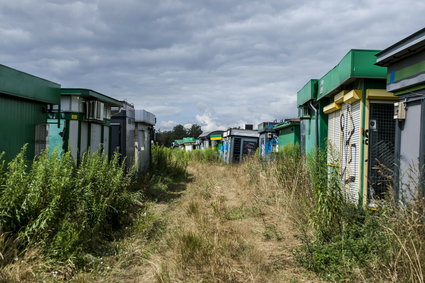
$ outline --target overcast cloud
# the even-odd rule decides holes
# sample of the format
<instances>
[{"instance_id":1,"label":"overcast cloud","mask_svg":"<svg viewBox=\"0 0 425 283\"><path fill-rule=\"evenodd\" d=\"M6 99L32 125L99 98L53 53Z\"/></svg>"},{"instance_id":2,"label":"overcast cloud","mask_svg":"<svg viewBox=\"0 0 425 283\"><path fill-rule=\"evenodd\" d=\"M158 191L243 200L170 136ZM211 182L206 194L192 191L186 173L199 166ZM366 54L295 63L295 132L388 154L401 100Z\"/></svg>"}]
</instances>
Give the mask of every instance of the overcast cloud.
<instances>
[{"instance_id":1,"label":"overcast cloud","mask_svg":"<svg viewBox=\"0 0 425 283\"><path fill-rule=\"evenodd\" d=\"M101 0L97 1L47 0L0 0L0 63L59 83L64 87L90 88L118 99L124 99L143 109L153 112L158 118L157 128L164 130L179 124L199 123L206 130L292 117L296 115L296 93L310 78L319 78L334 66L351 48L383 49L424 27L425 1L385 1L381 0L359 1L324 0L308 1L266 0L262 1L238 0Z\"/></svg>"}]
</instances>

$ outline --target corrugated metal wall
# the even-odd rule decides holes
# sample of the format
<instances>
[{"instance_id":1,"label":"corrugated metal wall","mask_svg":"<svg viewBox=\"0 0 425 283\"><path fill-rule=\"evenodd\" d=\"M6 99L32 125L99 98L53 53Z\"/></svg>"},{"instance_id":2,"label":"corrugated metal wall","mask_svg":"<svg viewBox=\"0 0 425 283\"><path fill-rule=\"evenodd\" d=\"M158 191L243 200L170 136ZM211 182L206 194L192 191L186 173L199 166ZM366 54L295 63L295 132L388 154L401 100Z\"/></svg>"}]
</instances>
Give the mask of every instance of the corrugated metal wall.
<instances>
[{"instance_id":1,"label":"corrugated metal wall","mask_svg":"<svg viewBox=\"0 0 425 283\"><path fill-rule=\"evenodd\" d=\"M0 94L0 152L5 152L4 158L7 160L11 160L20 151L22 146L26 143L28 143L27 157L32 159L34 155L35 141L35 125L47 123L47 115L41 110L44 104L26 100L17 99Z\"/></svg>"}]
</instances>

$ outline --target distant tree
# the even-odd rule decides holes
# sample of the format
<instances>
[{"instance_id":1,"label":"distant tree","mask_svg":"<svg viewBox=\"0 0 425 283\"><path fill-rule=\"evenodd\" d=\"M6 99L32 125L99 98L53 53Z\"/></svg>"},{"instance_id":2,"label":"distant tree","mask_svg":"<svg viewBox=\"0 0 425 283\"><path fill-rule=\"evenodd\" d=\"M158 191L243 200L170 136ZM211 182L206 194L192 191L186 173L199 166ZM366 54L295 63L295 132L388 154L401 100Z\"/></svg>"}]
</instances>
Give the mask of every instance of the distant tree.
<instances>
[{"instance_id":1,"label":"distant tree","mask_svg":"<svg viewBox=\"0 0 425 283\"><path fill-rule=\"evenodd\" d=\"M172 132L170 131L157 131L156 136L156 142L160 145L168 147L171 147L173 141L172 136L171 138Z\"/></svg>"},{"instance_id":2,"label":"distant tree","mask_svg":"<svg viewBox=\"0 0 425 283\"><path fill-rule=\"evenodd\" d=\"M173 140L176 140L181 139L185 137L187 137L188 133L186 129L183 125L179 124L174 127L172 131L172 136Z\"/></svg>"},{"instance_id":3,"label":"distant tree","mask_svg":"<svg viewBox=\"0 0 425 283\"><path fill-rule=\"evenodd\" d=\"M179 124L174 127L171 131L162 131L158 130L156 134L156 142L161 145L168 147L172 146L173 141L177 140L182 139L185 137L191 137L198 138L201 133L202 133L201 126L194 124L188 129L186 129L183 125Z\"/></svg>"},{"instance_id":4,"label":"distant tree","mask_svg":"<svg viewBox=\"0 0 425 283\"><path fill-rule=\"evenodd\" d=\"M188 131L188 136L191 137L197 138L201 135L202 131L201 126L196 124L193 124L189 130Z\"/></svg>"}]
</instances>

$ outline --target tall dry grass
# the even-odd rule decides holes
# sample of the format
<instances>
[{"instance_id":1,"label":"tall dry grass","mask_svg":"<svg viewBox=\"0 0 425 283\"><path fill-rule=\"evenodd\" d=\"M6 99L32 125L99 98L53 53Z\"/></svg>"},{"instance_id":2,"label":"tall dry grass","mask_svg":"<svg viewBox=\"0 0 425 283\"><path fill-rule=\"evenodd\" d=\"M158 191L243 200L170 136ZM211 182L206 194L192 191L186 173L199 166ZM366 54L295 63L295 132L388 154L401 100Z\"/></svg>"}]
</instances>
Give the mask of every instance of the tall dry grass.
<instances>
[{"instance_id":1,"label":"tall dry grass","mask_svg":"<svg viewBox=\"0 0 425 283\"><path fill-rule=\"evenodd\" d=\"M274 263L276 270L270 269L270 255L278 256L266 247L272 244L264 239L276 241L272 245L276 250L280 243L278 239L289 238L295 234L298 238L283 242L288 251L281 253L305 268L318 274L323 280L338 281L371 281L424 282L425 244L424 202L420 199L407 205L392 199L391 194L382 202L378 211L364 210L351 203L343 193L337 169L329 173L326 162L326 155L320 152L307 157L300 156L298 147L287 147L283 153L275 156L272 162L264 163L255 158L248 159L242 165L217 165L213 167L192 162L189 166L197 175L202 174L206 183L197 185L182 202L186 212L174 217L179 220L168 236L173 247L167 256L168 263L158 265L157 279L166 282L187 278L195 280L228 281L272 281L286 274L277 270L287 268L287 264ZM261 231L263 238L260 240L254 236L252 226ZM219 180L224 178L230 181L224 186ZM263 223L258 229L258 220ZM305 279L305 274L298 276Z\"/></svg>"},{"instance_id":2,"label":"tall dry grass","mask_svg":"<svg viewBox=\"0 0 425 283\"><path fill-rule=\"evenodd\" d=\"M240 165L228 165L189 161L189 173L195 177L168 217L171 221L164 236L166 244L161 251L162 256L150 262L159 282L174 282L178 281L195 282L203 281L212 282L266 282L293 281L299 279L317 281L316 277L297 266L292 250L298 247L299 241L293 237L291 222L287 218L289 209L302 215L306 212L292 203L287 197L296 198L295 189L307 182L309 178L302 174L308 170L298 166L298 158L291 161L278 163L283 167L269 167L253 158ZM281 170L290 170L296 174L297 178L289 178L285 174L281 174ZM285 190L276 189L281 183L286 183Z\"/></svg>"},{"instance_id":3,"label":"tall dry grass","mask_svg":"<svg viewBox=\"0 0 425 283\"><path fill-rule=\"evenodd\" d=\"M265 165L254 158L243 165L245 169L249 173L251 190L255 192L258 200L269 204L268 209L276 215L282 215L291 221L292 226L302 243L295 251L299 264L317 273L325 280L353 280L407 282L424 282L425 248L425 207L423 198L408 203L395 200L390 192L377 211L365 210L354 205L343 195L337 171L329 172L326 163L326 155L319 152L306 158L299 155L297 148L288 148L285 153ZM419 195L421 189L418 185L415 195Z\"/></svg>"},{"instance_id":4,"label":"tall dry grass","mask_svg":"<svg viewBox=\"0 0 425 283\"><path fill-rule=\"evenodd\" d=\"M425 245L424 206L422 199L407 205L390 198L384 201L378 211L368 211L360 209L348 202L342 193L337 171L330 174L326 165L326 156L320 153L306 158L300 155L297 147L287 147L283 153L275 156L271 162L265 163L253 157L238 165L226 165L215 161L211 163L201 157L161 148L154 148L153 170L146 183L150 191L143 189L146 197L144 208L138 212L134 225L130 227L126 237L114 243L115 251L112 255L101 258L91 258L93 265L88 265L75 276L75 266L65 262L61 278L72 278L79 281L196 282L248 282L364 281L424 282ZM37 251L27 251L27 257L18 259L24 263L9 265L9 269L2 269L10 280L53 280L55 273L34 275L50 266L34 255ZM4 247L15 245L11 238L3 237L0 252L5 255Z\"/></svg>"}]
</instances>

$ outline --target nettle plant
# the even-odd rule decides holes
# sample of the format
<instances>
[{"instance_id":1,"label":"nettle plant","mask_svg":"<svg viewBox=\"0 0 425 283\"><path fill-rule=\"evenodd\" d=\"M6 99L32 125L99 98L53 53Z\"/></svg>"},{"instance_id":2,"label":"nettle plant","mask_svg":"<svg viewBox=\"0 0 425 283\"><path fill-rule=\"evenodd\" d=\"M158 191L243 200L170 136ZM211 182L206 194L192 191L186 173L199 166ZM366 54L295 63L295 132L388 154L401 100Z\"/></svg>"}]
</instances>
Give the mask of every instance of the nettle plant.
<instances>
[{"instance_id":1,"label":"nettle plant","mask_svg":"<svg viewBox=\"0 0 425 283\"><path fill-rule=\"evenodd\" d=\"M5 161L0 161L0 234L6 235L6 238L14 238L18 244L18 251L23 251L28 248L33 247L41 248L47 255L61 259L66 259L77 257L83 253L90 252L97 243L111 238L114 230L122 225L126 220L131 209L133 201L128 189L133 177L132 173L125 170L124 165L120 163L118 155L114 155L110 161L101 151L91 154L84 154L79 164L76 163L69 152L59 155L57 151L50 155L46 151L30 162L25 159L26 145L19 154L10 162L6 165Z\"/></svg>"}]
</instances>

